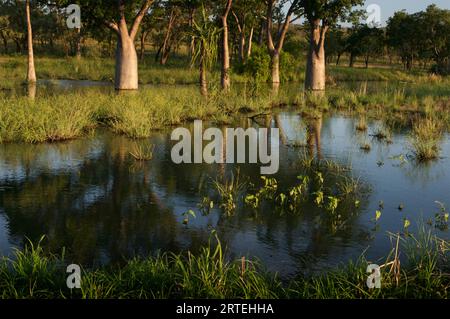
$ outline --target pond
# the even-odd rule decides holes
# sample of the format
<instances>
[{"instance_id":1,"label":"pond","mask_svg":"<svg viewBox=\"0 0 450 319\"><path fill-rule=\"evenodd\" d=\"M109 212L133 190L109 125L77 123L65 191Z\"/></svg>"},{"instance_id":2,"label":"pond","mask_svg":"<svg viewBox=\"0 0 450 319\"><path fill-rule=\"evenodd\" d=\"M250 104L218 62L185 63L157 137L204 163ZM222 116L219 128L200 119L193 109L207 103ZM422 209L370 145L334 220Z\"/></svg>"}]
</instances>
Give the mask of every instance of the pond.
<instances>
[{"instance_id":1,"label":"pond","mask_svg":"<svg viewBox=\"0 0 450 319\"><path fill-rule=\"evenodd\" d=\"M359 119L333 114L314 120L303 118L296 110L279 110L254 122L244 117L237 119L232 127L268 126L281 128L280 167L278 173L273 176L284 189L296 184L297 176L307 174L299 163L306 156L311 156L352 168L348 173L359 180L366 190L359 198L361 205L342 207L347 217L344 226L334 230L317 219L320 209L306 202L297 213L281 213L268 204L256 211L241 203L233 216L227 216L217 204L208 214L200 214L198 205L206 195L211 195L212 181L235 174L239 165L239 175L256 185L260 184L259 165L211 164L173 164L170 154L173 143L170 139L171 129L155 132L151 138L137 142L100 128L90 136L69 142L33 145L15 144L0 145L0 255L10 256L15 247L22 247L27 239L37 241L43 234L47 236L45 246L51 252L60 253L64 247L72 261L85 267L121 262L132 257L153 255L160 251L180 252L188 250L195 251L210 241L212 229L216 231L231 260L243 256L256 257L271 271L278 272L285 280L298 274L325 270L358 258L363 252L370 261L377 261L388 254L393 246L387 232L404 232L404 219L411 221L410 230L413 234L421 223L442 238L450 239L449 231L428 225L426 221L433 220L440 209L436 201L450 206L450 135L445 135L441 143L441 159L420 165L409 157L408 130L393 131L390 143L369 136L382 125L377 121L368 122L368 132L358 133L355 128ZM145 162L136 161L130 154L137 144L154 144L153 159ZM196 212L187 225L182 222L188 209ZM361 149L362 143L369 143L372 147L368 152ZM376 210L383 212L378 221L374 221Z\"/></svg>"}]
</instances>

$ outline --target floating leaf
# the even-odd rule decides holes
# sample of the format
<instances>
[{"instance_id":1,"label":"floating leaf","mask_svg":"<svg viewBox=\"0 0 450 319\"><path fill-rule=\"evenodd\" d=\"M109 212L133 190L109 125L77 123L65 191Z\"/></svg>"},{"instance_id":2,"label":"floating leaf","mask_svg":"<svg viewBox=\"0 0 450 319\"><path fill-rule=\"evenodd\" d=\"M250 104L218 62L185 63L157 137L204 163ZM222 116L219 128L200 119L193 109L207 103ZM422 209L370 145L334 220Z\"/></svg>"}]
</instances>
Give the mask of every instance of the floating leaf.
<instances>
[{"instance_id":1,"label":"floating leaf","mask_svg":"<svg viewBox=\"0 0 450 319\"><path fill-rule=\"evenodd\" d=\"M378 221L380 218L382 214L380 210L377 210L375 214L375 221Z\"/></svg>"}]
</instances>

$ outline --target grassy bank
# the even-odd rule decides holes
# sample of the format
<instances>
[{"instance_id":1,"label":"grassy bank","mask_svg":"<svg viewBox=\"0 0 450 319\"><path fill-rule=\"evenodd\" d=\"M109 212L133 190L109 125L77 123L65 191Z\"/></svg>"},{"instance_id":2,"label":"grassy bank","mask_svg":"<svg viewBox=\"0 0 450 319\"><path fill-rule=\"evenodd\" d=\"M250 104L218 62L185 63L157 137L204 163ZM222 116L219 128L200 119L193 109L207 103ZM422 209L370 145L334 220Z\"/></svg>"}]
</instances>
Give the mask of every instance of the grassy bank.
<instances>
[{"instance_id":1,"label":"grassy bank","mask_svg":"<svg viewBox=\"0 0 450 319\"><path fill-rule=\"evenodd\" d=\"M63 58L53 57L39 57L35 58L36 71L38 79L51 80L59 79L100 81L113 82L114 76L115 62L113 58L106 58L94 57L77 59L72 57ZM189 67L190 62L188 56L173 57L166 66L155 62L152 57L150 56L139 62L139 80L141 84L198 84L198 69ZM351 68L344 66L328 65L328 84L344 81L395 81L422 82L426 81L426 75L417 71L416 73L406 72L397 68ZM4 79L0 85L0 89L5 89L24 80L27 73L26 56L0 56L0 78ZM282 66L283 78L288 81L303 83L306 62L302 60L293 60L286 66ZM235 69L231 71L232 82L241 83L252 81L254 77L250 75L238 74ZM218 66L210 72L209 77L213 83L219 83L220 67Z\"/></svg>"},{"instance_id":2,"label":"grassy bank","mask_svg":"<svg viewBox=\"0 0 450 319\"><path fill-rule=\"evenodd\" d=\"M62 256L46 255L40 245L29 245L23 250L17 250L13 259L4 259L0 264L0 298L84 298L91 299L114 298L353 298L449 298L448 291L450 286L449 261L449 243L439 240L423 230L418 238L410 236L400 238L399 250L395 253L391 252L386 259L380 262L382 281L381 289L368 289L366 285L368 273L366 272L369 262L363 258L354 263L350 263L323 275L303 276L295 278L288 283L281 281L277 275L269 273L254 259L245 259L228 262L225 257L220 243L203 248L199 254L162 254L156 257L132 260L122 267L108 267L97 269L83 269L81 277L81 289L69 290L66 285L66 266L71 263ZM400 267L397 257L400 251L405 258Z\"/></svg>"},{"instance_id":3,"label":"grassy bank","mask_svg":"<svg viewBox=\"0 0 450 319\"><path fill-rule=\"evenodd\" d=\"M197 119L207 119L219 124L229 123L234 115L246 113L254 114L268 111L275 107L293 106L306 116L316 117L328 112L342 112L354 115L385 120L392 127L411 127L418 118L433 118L440 122L444 130L450 128L450 103L445 86L446 82L419 85L409 93L402 89L373 93L368 93L363 91L332 88L323 96L305 94L300 90L283 89L276 95L265 86L257 88L250 86L238 88L227 94L212 89L210 96L206 99L199 94L196 86L165 86L142 89L138 92L128 92L124 94L106 93L97 88L78 93L73 92L62 95L38 96L34 99L0 93L0 143L19 142L35 143L73 139L84 135L97 126L104 125L116 132L134 138L147 137L155 130ZM430 88L434 84L435 91Z\"/></svg>"}]
</instances>

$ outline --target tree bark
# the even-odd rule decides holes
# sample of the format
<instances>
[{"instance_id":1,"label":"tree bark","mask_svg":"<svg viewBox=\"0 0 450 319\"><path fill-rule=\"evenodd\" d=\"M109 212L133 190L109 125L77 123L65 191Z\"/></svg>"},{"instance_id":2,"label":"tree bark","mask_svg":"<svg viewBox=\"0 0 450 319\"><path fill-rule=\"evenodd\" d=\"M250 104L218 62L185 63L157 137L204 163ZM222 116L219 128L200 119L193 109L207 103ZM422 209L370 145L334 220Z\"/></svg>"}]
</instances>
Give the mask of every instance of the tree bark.
<instances>
[{"instance_id":1,"label":"tree bark","mask_svg":"<svg viewBox=\"0 0 450 319\"><path fill-rule=\"evenodd\" d=\"M320 26L321 22L320 19L315 19L311 24L310 45L308 55L306 72L305 83L305 89L310 90L317 91L321 91L325 90L326 83L325 82L326 78L325 53L324 45L325 35L327 30L327 26Z\"/></svg>"},{"instance_id":2,"label":"tree bark","mask_svg":"<svg viewBox=\"0 0 450 319\"><path fill-rule=\"evenodd\" d=\"M279 67L280 59L280 55L278 51L276 51L272 53L271 58L271 73L272 77L271 77L273 85L274 84L279 84L280 82L280 76Z\"/></svg>"},{"instance_id":3,"label":"tree bark","mask_svg":"<svg viewBox=\"0 0 450 319\"><path fill-rule=\"evenodd\" d=\"M33 43L32 28L31 23L30 4L30 0L26 0L26 8L27 30L28 52L28 63L27 82L30 83L34 83L37 81L36 76L34 61Z\"/></svg>"},{"instance_id":4,"label":"tree bark","mask_svg":"<svg viewBox=\"0 0 450 319\"><path fill-rule=\"evenodd\" d=\"M76 31L77 33L76 42L75 55L77 59L81 59L82 53L82 45L81 47L82 40L81 29L79 28L78 27Z\"/></svg>"},{"instance_id":5,"label":"tree bark","mask_svg":"<svg viewBox=\"0 0 450 319\"><path fill-rule=\"evenodd\" d=\"M134 41L139 29L141 23L144 16L147 12L153 0L144 0L141 8L135 17L130 31L129 32L125 17L125 7L124 0L119 0L120 21L118 23L112 22L105 22L107 26L116 32L118 38L116 52L115 83L115 90L138 90L138 59Z\"/></svg>"},{"instance_id":6,"label":"tree bark","mask_svg":"<svg viewBox=\"0 0 450 319\"><path fill-rule=\"evenodd\" d=\"M171 36L171 32L174 24L176 20L176 16L175 11L176 10L172 9L169 19L169 21L167 29L161 50L161 56L160 63L161 65L165 65L167 61L169 55L170 47L169 43Z\"/></svg>"},{"instance_id":7,"label":"tree bark","mask_svg":"<svg viewBox=\"0 0 450 319\"><path fill-rule=\"evenodd\" d=\"M201 95L206 97L208 94L207 74L207 69L205 63L204 58L206 55L205 49L204 48L200 49L202 50L201 56L202 56L200 63L200 87Z\"/></svg>"},{"instance_id":8,"label":"tree bark","mask_svg":"<svg viewBox=\"0 0 450 319\"><path fill-rule=\"evenodd\" d=\"M230 67L229 41L228 27L228 23L227 21L229 13L231 9L232 3L233 0L227 0L227 5L224 13L222 17L222 29L223 27L222 36L222 59L221 82L221 86L224 91L229 91L231 83L229 71Z\"/></svg>"},{"instance_id":9,"label":"tree bark","mask_svg":"<svg viewBox=\"0 0 450 319\"><path fill-rule=\"evenodd\" d=\"M267 30L266 28L267 36L267 46L271 59L272 77L271 81L273 86L278 89L280 82L279 68L280 54L282 50L284 43L285 38L291 22L291 18L294 9L298 1L293 1L288 11L284 22L278 33L277 41L278 42L274 43L272 35L272 28L273 8L276 1L274 0L268 0L267 13Z\"/></svg>"},{"instance_id":10,"label":"tree bark","mask_svg":"<svg viewBox=\"0 0 450 319\"><path fill-rule=\"evenodd\" d=\"M6 36L2 33L0 33L1 36L3 41L4 49L5 54L8 54L8 42Z\"/></svg>"},{"instance_id":11,"label":"tree bark","mask_svg":"<svg viewBox=\"0 0 450 319\"><path fill-rule=\"evenodd\" d=\"M252 27L250 31L250 32L247 48L247 52L246 56L247 60L251 55L252 51L253 38L254 32L254 28Z\"/></svg>"}]
</instances>

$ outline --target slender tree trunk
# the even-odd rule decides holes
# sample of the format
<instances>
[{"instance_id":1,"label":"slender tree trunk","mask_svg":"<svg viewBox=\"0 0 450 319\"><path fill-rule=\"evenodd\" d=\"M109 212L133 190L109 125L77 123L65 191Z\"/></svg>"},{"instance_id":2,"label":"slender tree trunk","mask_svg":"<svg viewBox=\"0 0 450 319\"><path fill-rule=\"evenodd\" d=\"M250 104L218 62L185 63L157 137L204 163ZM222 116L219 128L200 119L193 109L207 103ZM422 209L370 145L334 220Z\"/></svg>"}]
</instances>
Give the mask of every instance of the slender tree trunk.
<instances>
[{"instance_id":1,"label":"slender tree trunk","mask_svg":"<svg viewBox=\"0 0 450 319\"><path fill-rule=\"evenodd\" d=\"M279 67L280 59L280 55L278 51L274 51L271 57L271 72L272 78L271 76L272 82L272 83L276 85L280 83L280 72Z\"/></svg>"},{"instance_id":2,"label":"slender tree trunk","mask_svg":"<svg viewBox=\"0 0 450 319\"><path fill-rule=\"evenodd\" d=\"M353 52L351 52L350 55L349 67L354 67L354 64L355 56Z\"/></svg>"},{"instance_id":3,"label":"slender tree trunk","mask_svg":"<svg viewBox=\"0 0 450 319\"><path fill-rule=\"evenodd\" d=\"M232 4L232 0L228 0L226 8L223 16L222 17L222 29L223 27L222 36L222 59L221 82L221 86L224 91L229 91L231 83L229 71L230 67L229 41L228 24L227 20Z\"/></svg>"},{"instance_id":4,"label":"slender tree trunk","mask_svg":"<svg viewBox=\"0 0 450 319\"><path fill-rule=\"evenodd\" d=\"M206 97L208 94L207 74L207 69L206 67L204 58L206 55L203 48L202 49L202 57L200 63L200 87L201 95Z\"/></svg>"},{"instance_id":5,"label":"slender tree trunk","mask_svg":"<svg viewBox=\"0 0 450 319\"><path fill-rule=\"evenodd\" d=\"M265 26L266 24L263 18L261 21L261 23L258 38L258 45L261 46L262 46L264 42Z\"/></svg>"},{"instance_id":6,"label":"slender tree trunk","mask_svg":"<svg viewBox=\"0 0 450 319\"><path fill-rule=\"evenodd\" d=\"M22 51L22 47L20 42L19 39L15 38L14 37L14 41L16 45L16 53L21 53Z\"/></svg>"},{"instance_id":7,"label":"slender tree trunk","mask_svg":"<svg viewBox=\"0 0 450 319\"><path fill-rule=\"evenodd\" d=\"M366 56L365 59L365 66L367 70L369 66L369 56Z\"/></svg>"},{"instance_id":8,"label":"slender tree trunk","mask_svg":"<svg viewBox=\"0 0 450 319\"><path fill-rule=\"evenodd\" d=\"M161 50L161 56L160 63L161 65L165 65L167 61L169 53L167 51L171 50L170 49L169 45L171 34L172 29L174 24L176 20L176 16L174 10L172 10L170 16L168 25Z\"/></svg>"},{"instance_id":9,"label":"slender tree trunk","mask_svg":"<svg viewBox=\"0 0 450 319\"><path fill-rule=\"evenodd\" d=\"M37 81L36 76L34 61L33 43L32 28L31 23L30 4L30 0L26 0L26 12L27 26L28 48L28 65L27 82L31 83L35 83Z\"/></svg>"},{"instance_id":10,"label":"slender tree trunk","mask_svg":"<svg viewBox=\"0 0 450 319\"><path fill-rule=\"evenodd\" d=\"M325 34L327 29L326 25L321 27L319 18L311 23L310 48L309 48L306 72L305 82L305 86L306 90L321 91L325 90L326 82L325 51L324 46L324 42Z\"/></svg>"},{"instance_id":11,"label":"slender tree trunk","mask_svg":"<svg viewBox=\"0 0 450 319\"><path fill-rule=\"evenodd\" d=\"M77 59L81 59L82 53L82 40L81 29L79 28L77 28L77 34L76 43L75 54Z\"/></svg>"},{"instance_id":12,"label":"slender tree trunk","mask_svg":"<svg viewBox=\"0 0 450 319\"><path fill-rule=\"evenodd\" d=\"M245 50L246 44L245 33L243 32L240 33L239 42L239 60L242 64L245 60Z\"/></svg>"},{"instance_id":13,"label":"slender tree trunk","mask_svg":"<svg viewBox=\"0 0 450 319\"><path fill-rule=\"evenodd\" d=\"M4 49L5 54L8 54L8 43L7 39L3 33L0 33L1 36L3 41Z\"/></svg>"},{"instance_id":14,"label":"slender tree trunk","mask_svg":"<svg viewBox=\"0 0 450 319\"><path fill-rule=\"evenodd\" d=\"M121 28L118 37L118 42L116 54L116 62L115 85L116 90L138 90L138 62L137 55L133 39L129 35L127 30L125 26L125 29Z\"/></svg>"},{"instance_id":15,"label":"slender tree trunk","mask_svg":"<svg viewBox=\"0 0 450 319\"><path fill-rule=\"evenodd\" d=\"M340 53L337 55L336 66L339 66L340 61L341 57L341 54Z\"/></svg>"},{"instance_id":16,"label":"slender tree trunk","mask_svg":"<svg viewBox=\"0 0 450 319\"><path fill-rule=\"evenodd\" d=\"M143 60L145 55L145 44L146 36L146 32L142 32L140 38L140 52L139 56L140 60Z\"/></svg>"},{"instance_id":17,"label":"slender tree trunk","mask_svg":"<svg viewBox=\"0 0 450 319\"><path fill-rule=\"evenodd\" d=\"M247 54L246 58L249 58L250 57L252 52L253 38L254 32L254 28L252 27L250 31L250 32L247 48Z\"/></svg>"}]
</instances>

